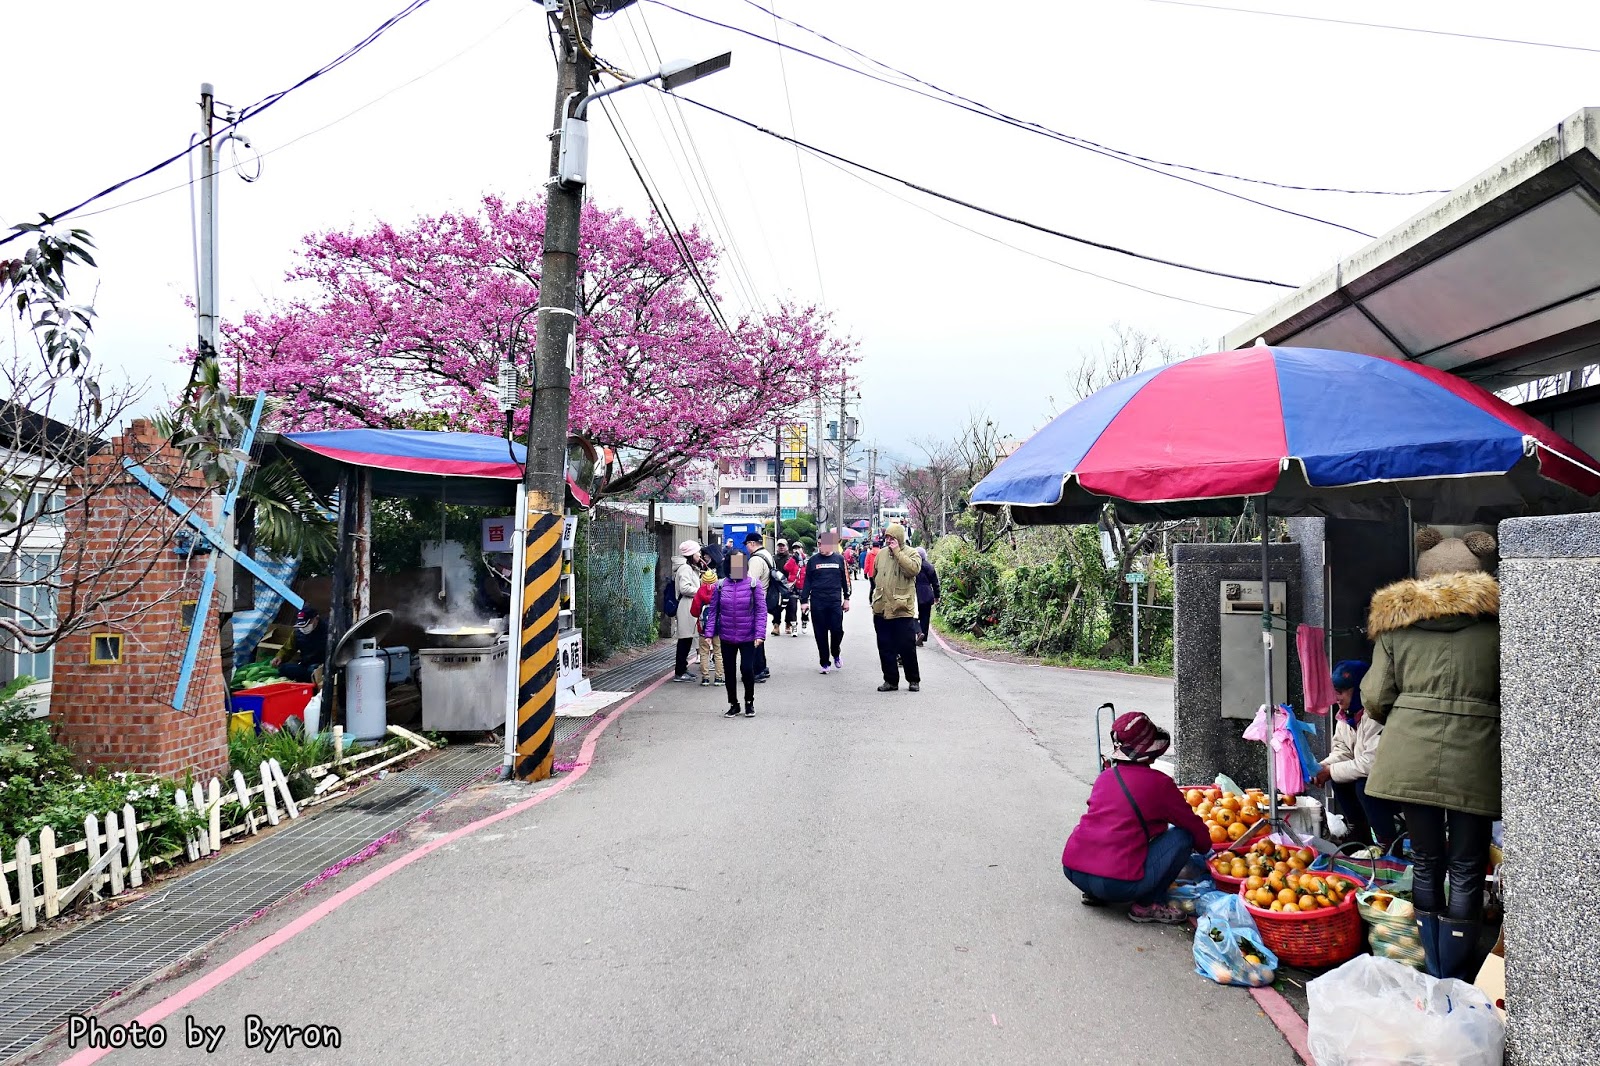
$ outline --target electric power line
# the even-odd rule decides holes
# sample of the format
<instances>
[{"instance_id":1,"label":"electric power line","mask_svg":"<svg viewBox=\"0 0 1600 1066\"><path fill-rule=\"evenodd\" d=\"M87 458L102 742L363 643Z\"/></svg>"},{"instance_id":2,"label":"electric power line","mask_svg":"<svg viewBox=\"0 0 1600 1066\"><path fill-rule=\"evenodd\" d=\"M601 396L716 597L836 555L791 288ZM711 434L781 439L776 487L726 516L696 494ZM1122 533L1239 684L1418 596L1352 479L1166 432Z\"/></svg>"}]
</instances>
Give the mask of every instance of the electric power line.
<instances>
[{"instance_id":1,"label":"electric power line","mask_svg":"<svg viewBox=\"0 0 1600 1066\"><path fill-rule=\"evenodd\" d=\"M1050 131L1062 138L1098 148L1116 155L1161 166L1243 182L1288 190L1357 195L1408 197L1449 193L1447 189L1430 189L1407 191L1356 189L1337 187L1293 184L1252 177L1148 157L1075 135ZM749 6L774 17L910 82L918 84L996 115L1003 114L992 107L920 78L841 42L821 32L775 12L755 0L742 0ZM1040 124L1018 119L1017 121L1044 130Z\"/></svg>"},{"instance_id":2,"label":"electric power line","mask_svg":"<svg viewBox=\"0 0 1600 1066\"><path fill-rule=\"evenodd\" d=\"M645 107L673 158L673 164L685 188L693 197L697 196L702 213L727 254L730 271L748 306L755 312L765 309L747 262L734 236L711 176L682 116L680 104L677 123L668 104L659 97L650 97L654 106ZM645 20L645 33L651 41L648 50L632 15L631 6L625 19L646 67L652 50L656 53L655 67L661 66L662 57ZM679 151L673 155L666 134L669 129ZM658 107L665 120L665 127L655 114ZM627 43L619 41L625 51ZM679 167L679 155L684 161Z\"/></svg>"},{"instance_id":3,"label":"electric power line","mask_svg":"<svg viewBox=\"0 0 1600 1066\"><path fill-rule=\"evenodd\" d=\"M519 8L502 22L461 50L432 67L330 121L298 135L272 148L256 154L255 159L261 160L341 123L372 107L400 91L432 75L483 44L512 21L526 14L531 8ZM199 179L192 175L187 181L92 211L76 213L70 217L84 219L108 213L192 186ZM240 161L217 168L218 174L239 168L246 161Z\"/></svg>"},{"instance_id":4,"label":"electric power line","mask_svg":"<svg viewBox=\"0 0 1600 1066\"><path fill-rule=\"evenodd\" d=\"M1210 269L1131 250L1120 246L1075 235L973 203L950 194L944 193L770 129L695 99L683 96L685 102L766 135L893 182L922 193L992 217L1083 245L1192 272L1234 280L1296 290L1299 286L1289 283ZM651 86L659 92L667 91Z\"/></svg>"},{"instance_id":5,"label":"electric power line","mask_svg":"<svg viewBox=\"0 0 1600 1066\"><path fill-rule=\"evenodd\" d=\"M803 165L798 147L795 147L795 160L801 195L820 298L825 307L827 302L809 196ZM791 134L798 135L787 74L783 44L776 39L778 30L778 15L773 11L774 38L772 42L777 49L779 67Z\"/></svg>"},{"instance_id":6,"label":"electric power line","mask_svg":"<svg viewBox=\"0 0 1600 1066\"><path fill-rule=\"evenodd\" d=\"M1600 47L1587 46L1482 35L1436 29L1359 21L1273 11L1189 2L1185 0L1148 0L1152 2L1208 10L1237 13L1411 33L1530 47L1536 47L1600 55Z\"/></svg>"},{"instance_id":7,"label":"electric power line","mask_svg":"<svg viewBox=\"0 0 1600 1066\"><path fill-rule=\"evenodd\" d=\"M1139 291L1157 297L1199 307L1248 316L1248 311L1204 302L1149 288L1072 265L1004 240L991 234L959 222L907 197L874 182L857 172L826 157L816 156L819 161L883 194L895 199L961 230L1016 252L1056 266L1074 273L1085 275L1114 285Z\"/></svg>"},{"instance_id":8,"label":"electric power line","mask_svg":"<svg viewBox=\"0 0 1600 1066\"><path fill-rule=\"evenodd\" d=\"M715 296L694 259L693 253L663 198L658 199L659 189L652 189L652 182L647 179L631 135L614 111L608 98L602 98L599 102L641 185L657 218L683 261L691 282L713 318L726 335L734 336Z\"/></svg>"},{"instance_id":9,"label":"electric power line","mask_svg":"<svg viewBox=\"0 0 1600 1066\"><path fill-rule=\"evenodd\" d=\"M900 83L790 44L785 44L756 32L686 11L662 0L650 0L655 4L689 18L762 41L885 85L1010 126L1177 181L1189 184L1272 211L1370 238L1375 236L1365 231L1315 215L1270 203L1181 174L1161 169L1127 153L1110 150L1087 140L1052 129L1041 124L1013 116L924 82L943 96Z\"/></svg>"},{"instance_id":10,"label":"electric power line","mask_svg":"<svg viewBox=\"0 0 1600 1066\"><path fill-rule=\"evenodd\" d=\"M408 4L335 58L286 88L270 94L236 111L228 122L213 132L213 139L239 127L244 121L267 110L295 91L335 70L364 50L395 26L427 4L431 0L411 0ZM63 219L128 185L160 171L190 155L194 148L193 142L182 150L139 172L99 191L69 208L43 217L48 224ZM0 238L0 247L24 235L20 230Z\"/></svg>"}]
</instances>

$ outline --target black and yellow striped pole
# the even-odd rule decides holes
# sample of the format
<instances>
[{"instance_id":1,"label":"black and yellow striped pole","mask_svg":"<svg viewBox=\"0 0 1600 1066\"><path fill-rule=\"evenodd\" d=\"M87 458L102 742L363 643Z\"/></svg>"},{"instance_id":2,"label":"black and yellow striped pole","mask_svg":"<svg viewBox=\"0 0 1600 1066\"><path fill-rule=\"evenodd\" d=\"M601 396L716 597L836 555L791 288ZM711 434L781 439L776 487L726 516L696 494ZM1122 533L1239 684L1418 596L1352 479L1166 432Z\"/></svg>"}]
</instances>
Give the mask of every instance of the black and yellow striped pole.
<instances>
[{"instance_id":1,"label":"black and yellow striped pole","mask_svg":"<svg viewBox=\"0 0 1600 1066\"><path fill-rule=\"evenodd\" d=\"M550 776L554 743L554 716L558 670L558 625L562 564L563 517L557 513L529 512L525 534L522 609L519 636L519 676L517 726L515 750L515 776L522 780L542 780Z\"/></svg>"}]
</instances>

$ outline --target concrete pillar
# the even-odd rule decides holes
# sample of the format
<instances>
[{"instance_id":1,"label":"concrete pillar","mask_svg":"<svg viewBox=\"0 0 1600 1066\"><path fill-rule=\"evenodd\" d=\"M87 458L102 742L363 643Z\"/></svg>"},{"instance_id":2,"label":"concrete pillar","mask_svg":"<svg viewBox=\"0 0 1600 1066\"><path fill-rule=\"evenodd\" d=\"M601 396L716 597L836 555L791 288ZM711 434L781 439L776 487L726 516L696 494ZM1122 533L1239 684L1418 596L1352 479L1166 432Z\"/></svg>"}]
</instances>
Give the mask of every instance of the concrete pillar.
<instances>
[{"instance_id":1,"label":"concrete pillar","mask_svg":"<svg viewBox=\"0 0 1600 1066\"><path fill-rule=\"evenodd\" d=\"M1222 717L1221 642L1219 588L1223 580L1260 581L1260 543L1245 544L1181 544L1174 547L1175 618L1174 623L1174 718L1179 782L1186 784L1203 783L1224 772L1244 787L1266 785L1266 747L1240 738L1249 720ZM1288 698L1298 705L1300 694L1300 665L1293 649L1293 629L1303 617L1301 551L1299 544L1274 544L1269 547L1272 580L1286 582L1290 632L1280 635L1275 655L1288 657Z\"/></svg>"},{"instance_id":2,"label":"concrete pillar","mask_svg":"<svg viewBox=\"0 0 1600 1066\"><path fill-rule=\"evenodd\" d=\"M1594 876L1600 857L1600 794L1595 781L1600 762L1600 731L1594 728L1595 707L1600 707L1600 514L1509 520L1500 525L1503 804L1504 808L1508 1066L1572 1066L1593 1061L1600 1035L1600 893Z\"/></svg>"}]
</instances>

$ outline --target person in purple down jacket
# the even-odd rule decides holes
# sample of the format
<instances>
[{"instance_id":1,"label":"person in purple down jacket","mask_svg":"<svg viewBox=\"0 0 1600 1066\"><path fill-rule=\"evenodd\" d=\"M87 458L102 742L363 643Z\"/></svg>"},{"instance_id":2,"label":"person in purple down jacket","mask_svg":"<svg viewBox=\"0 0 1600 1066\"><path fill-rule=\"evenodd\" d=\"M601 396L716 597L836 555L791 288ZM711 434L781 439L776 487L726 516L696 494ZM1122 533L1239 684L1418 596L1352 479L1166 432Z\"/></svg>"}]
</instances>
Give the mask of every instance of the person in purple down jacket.
<instances>
[{"instance_id":1,"label":"person in purple down jacket","mask_svg":"<svg viewBox=\"0 0 1600 1066\"><path fill-rule=\"evenodd\" d=\"M760 587L748 577L746 556L736 553L730 560L730 576L718 582L709 602L702 612L706 635L720 641L729 706L723 716L731 718L739 716L736 670L743 681L745 699L743 713L746 718L755 715L754 696L756 666L756 649L763 644L767 618L765 601Z\"/></svg>"}]
</instances>

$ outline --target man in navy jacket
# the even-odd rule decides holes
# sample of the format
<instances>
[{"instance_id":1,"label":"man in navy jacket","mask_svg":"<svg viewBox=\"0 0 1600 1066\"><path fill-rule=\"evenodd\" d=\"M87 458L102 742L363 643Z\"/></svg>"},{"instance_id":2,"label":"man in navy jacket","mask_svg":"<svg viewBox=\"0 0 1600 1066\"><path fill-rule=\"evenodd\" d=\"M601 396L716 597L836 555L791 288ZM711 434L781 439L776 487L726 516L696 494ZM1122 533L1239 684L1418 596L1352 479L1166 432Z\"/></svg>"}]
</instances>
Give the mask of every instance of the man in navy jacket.
<instances>
[{"instance_id":1,"label":"man in navy jacket","mask_svg":"<svg viewBox=\"0 0 1600 1066\"><path fill-rule=\"evenodd\" d=\"M843 613L848 610L851 591L850 575L843 557L837 550L838 540L836 533L825 532L820 535L818 552L807 561L801 597L810 604L814 624L813 628L822 674L842 667L841 649L843 636Z\"/></svg>"}]
</instances>

